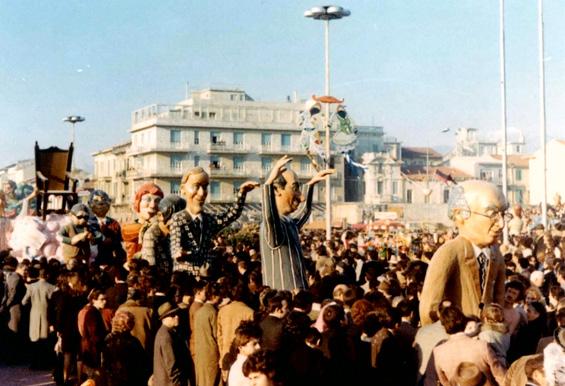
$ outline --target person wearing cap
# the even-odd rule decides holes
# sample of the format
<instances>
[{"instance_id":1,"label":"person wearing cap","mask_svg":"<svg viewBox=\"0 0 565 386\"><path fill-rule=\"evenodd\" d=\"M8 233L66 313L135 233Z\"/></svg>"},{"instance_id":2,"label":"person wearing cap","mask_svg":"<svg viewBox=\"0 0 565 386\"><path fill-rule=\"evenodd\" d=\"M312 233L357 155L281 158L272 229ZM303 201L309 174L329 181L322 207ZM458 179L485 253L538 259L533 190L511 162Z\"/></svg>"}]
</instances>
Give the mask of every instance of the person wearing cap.
<instances>
[{"instance_id":1,"label":"person wearing cap","mask_svg":"<svg viewBox=\"0 0 565 386\"><path fill-rule=\"evenodd\" d=\"M455 186L451 189L448 206L449 216L454 222L459 232L458 237L445 243L434 254L430 262L424 282L419 309L422 324L428 324L432 322L428 315L432 307L443 299L447 299L462 309L464 314L479 316L482 305L493 303L503 304L505 289L505 262L497 246L501 236L505 221L509 220L506 199L498 187L493 183L477 180L469 180Z\"/></svg>"},{"instance_id":2,"label":"person wearing cap","mask_svg":"<svg viewBox=\"0 0 565 386\"><path fill-rule=\"evenodd\" d=\"M188 354L185 342L175 331L179 324L179 317L180 309L169 302L164 302L158 309L158 314L162 324L156 335L155 340L153 359L153 385L158 386L189 386L189 369Z\"/></svg>"},{"instance_id":3,"label":"person wearing cap","mask_svg":"<svg viewBox=\"0 0 565 386\"><path fill-rule=\"evenodd\" d=\"M88 220L90 216L90 210L85 204L74 204L69 213L72 222L63 226L59 232L59 237L61 238L61 242L63 257L66 262L74 258L87 261L90 259L91 253L90 244L97 244L102 241L103 236L99 231L88 226Z\"/></svg>"},{"instance_id":4,"label":"person wearing cap","mask_svg":"<svg viewBox=\"0 0 565 386\"><path fill-rule=\"evenodd\" d=\"M170 247L174 271L185 271L194 276L200 276L201 268L209 265L213 259L211 252L213 248L212 238L240 217L248 193L260 185L255 181L247 181L241 184L237 194L236 201L228 210L219 214L213 214L204 211L205 202L208 194L209 176L202 167L194 167L184 174L181 181L181 192L186 201L186 209L173 214L170 229Z\"/></svg>"}]
</instances>

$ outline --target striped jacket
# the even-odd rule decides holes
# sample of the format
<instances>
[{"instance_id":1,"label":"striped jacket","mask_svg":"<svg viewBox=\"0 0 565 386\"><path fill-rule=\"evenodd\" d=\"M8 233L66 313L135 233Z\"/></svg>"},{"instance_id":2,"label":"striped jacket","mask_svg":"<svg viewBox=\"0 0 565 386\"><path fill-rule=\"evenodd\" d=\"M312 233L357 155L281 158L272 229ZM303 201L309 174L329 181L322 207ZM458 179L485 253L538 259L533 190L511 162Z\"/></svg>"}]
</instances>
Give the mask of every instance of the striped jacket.
<instances>
[{"instance_id":1,"label":"striped jacket","mask_svg":"<svg viewBox=\"0 0 565 386\"><path fill-rule=\"evenodd\" d=\"M281 290L307 289L307 275L304 263L304 257L301 249L299 232L301 227L305 224L311 212L313 193L313 186L309 185L306 200L291 216L282 216L278 213L275 200L274 185L265 183L262 188L262 204L263 218L260 229L260 240L263 283L271 288Z\"/></svg>"}]
</instances>

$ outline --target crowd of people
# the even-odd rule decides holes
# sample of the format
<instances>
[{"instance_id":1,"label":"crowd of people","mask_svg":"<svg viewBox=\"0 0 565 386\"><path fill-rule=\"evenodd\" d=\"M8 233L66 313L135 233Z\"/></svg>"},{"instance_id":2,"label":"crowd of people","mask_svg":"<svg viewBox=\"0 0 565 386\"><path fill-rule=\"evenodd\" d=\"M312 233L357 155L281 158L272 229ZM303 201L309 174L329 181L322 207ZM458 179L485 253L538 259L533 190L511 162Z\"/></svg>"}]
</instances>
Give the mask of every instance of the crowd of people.
<instances>
[{"instance_id":1,"label":"crowd of people","mask_svg":"<svg viewBox=\"0 0 565 386\"><path fill-rule=\"evenodd\" d=\"M60 232L62 243L67 245L63 260L41 256L16 259L7 249L1 252L0 319L0 360L6 364L28 364L33 368L50 369L57 385L197 385L352 385L368 383L379 385L565 385L565 227L561 226L565 208L560 202L551 208L551 226L547 230L538 221L539 208L511 207L508 243L499 246L503 263L503 295L498 302L481 303L479 315L466 313L463 306L447 296L431 304L425 315L421 315L421 299L428 268L437 250L457 237L458 230L433 231L335 230L330 241L322 231L302 230L298 239L305 285L290 289L268 284L274 281L265 277L265 255L272 261L276 244L265 253L258 224L228 227L242 211L246 193L256 186L243 185L233 208L214 218L215 228L206 228L211 218L203 209L207 182L199 173L183 177L186 201L177 196L165 196L156 185L143 185L134 202L139 221L134 224L115 224L107 214L110 200L104 192L93 191L88 204L76 204L69 213L71 220ZM200 229L185 224L186 212L203 223ZM201 241L187 252L191 240Z\"/></svg>"}]
</instances>

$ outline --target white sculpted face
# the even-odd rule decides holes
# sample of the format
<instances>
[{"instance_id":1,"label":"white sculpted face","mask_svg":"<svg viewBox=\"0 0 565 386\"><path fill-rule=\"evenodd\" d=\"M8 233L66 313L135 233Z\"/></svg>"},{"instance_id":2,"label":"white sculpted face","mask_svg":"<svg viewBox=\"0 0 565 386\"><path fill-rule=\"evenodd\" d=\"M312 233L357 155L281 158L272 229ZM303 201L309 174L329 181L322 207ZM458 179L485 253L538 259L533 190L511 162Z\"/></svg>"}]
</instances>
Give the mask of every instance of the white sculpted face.
<instances>
[{"instance_id":1,"label":"white sculpted face","mask_svg":"<svg viewBox=\"0 0 565 386\"><path fill-rule=\"evenodd\" d=\"M500 191L495 185L478 181L473 182L465 185L465 197L469 206L470 212L466 218L461 217L457 222L460 234L474 244L481 248L495 244L500 238L504 225L504 218L507 205L505 198Z\"/></svg>"}]
</instances>

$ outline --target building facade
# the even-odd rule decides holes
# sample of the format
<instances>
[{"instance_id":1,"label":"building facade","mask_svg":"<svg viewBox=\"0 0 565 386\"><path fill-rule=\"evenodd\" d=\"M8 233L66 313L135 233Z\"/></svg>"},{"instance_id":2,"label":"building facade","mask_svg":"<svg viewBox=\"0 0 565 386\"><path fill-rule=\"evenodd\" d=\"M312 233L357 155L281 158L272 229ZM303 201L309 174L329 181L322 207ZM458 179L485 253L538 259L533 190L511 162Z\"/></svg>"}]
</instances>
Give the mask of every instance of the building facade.
<instances>
[{"instance_id":1,"label":"building facade","mask_svg":"<svg viewBox=\"0 0 565 386\"><path fill-rule=\"evenodd\" d=\"M195 166L200 166L209 173L211 180L208 192L208 200L212 203L225 203L233 201L235 192L245 180L263 181L268 175L277 159L288 153L292 158L291 169L295 171L302 182L308 181L316 172L312 164L301 145L299 122L304 103L296 101L274 102L261 102L253 100L244 90L230 89L205 89L191 92L191 97L175 105L152 105L133 112L130 130L131 142L94 153L96 187L107 190L112 197L116 197L116 205L122 205L120 200L130 200L138 186L144 182L151 181L158 185L167 193L179 193L181 178L184 172ZM332 202L342 202L345 198L345 180L343 155L332 156L332 165L337 171L332 177ZM382 127L364 127L359 131L365 147L378 147L382 136ZM324 202L325 184L319 184L315 194L314 202ZM257 189L248 196L248 203L260 203L260 193Z\"/></svg>"}]
</instances>

